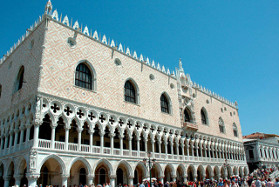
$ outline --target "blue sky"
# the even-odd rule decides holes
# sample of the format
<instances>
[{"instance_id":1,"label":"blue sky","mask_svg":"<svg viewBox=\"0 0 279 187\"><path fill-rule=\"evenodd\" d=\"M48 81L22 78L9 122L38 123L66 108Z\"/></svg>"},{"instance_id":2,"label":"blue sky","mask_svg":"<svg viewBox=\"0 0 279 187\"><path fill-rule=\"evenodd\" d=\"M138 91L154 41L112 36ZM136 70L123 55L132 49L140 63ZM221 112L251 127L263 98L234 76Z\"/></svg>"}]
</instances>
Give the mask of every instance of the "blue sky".
<instances>
[{"instance_id":1,"label":"blue sky","mask_svg":"<svg viewBox=\"0 0 279 187\"><path fill-rule=\"evenodd\" d=\"M84 0L80 1L64 0L52 1L54 8L58 10L59 14L67 15L90 29L95 30L123 44L140 53L173 70L178 66L178 59L182 59L184 71L191 75L192 80L232 101L237 101L239 105L239 113L242 130L244 135L254 132L274 133L279 134L278 122L279 110L279 51L279 0L272 0L229 0L212 0L208 1L188 0L154 0L150 1L144 0L130 1L114 0ZM33 0L25 1L16 0L1 2L0 21L1 25L0 34L0 54L4 54L22 35L26 30L44 11L46 0Z\"/></svg>"}]
</instances>

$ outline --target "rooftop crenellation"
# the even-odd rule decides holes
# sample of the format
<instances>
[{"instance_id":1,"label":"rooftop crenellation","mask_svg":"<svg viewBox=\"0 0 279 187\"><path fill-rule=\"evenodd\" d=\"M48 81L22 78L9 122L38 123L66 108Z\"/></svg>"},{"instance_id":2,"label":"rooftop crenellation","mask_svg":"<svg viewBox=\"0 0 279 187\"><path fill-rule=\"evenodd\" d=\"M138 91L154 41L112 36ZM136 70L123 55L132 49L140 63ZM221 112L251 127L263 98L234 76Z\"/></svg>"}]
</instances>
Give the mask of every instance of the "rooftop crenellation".
<instances>
[{"instance_id":1,"label":"rooftop crenellation","mask_svg":"<svg viewBox=\"0 0 279 187\"><path fill-rule=\"evenodd\" d=\"M39 17L34 23L34 24L29 27L25 33L3 56L0 60L0 67L6 60L17 48L37 27L44 19L45 17L49 18L70 28L75 30L79 33L84 35L117 51L131 58L152 68L176 79L175 71L171 72L169 68L167 68L163 65L161 66L159 62L156 64L154 60L150 61L149 57L144 57L141 53L138 58L137 52L132 50L128 47L123 46L120 42L117 46L117 42L112 39L108 38L104 33L104 35L98 34L97 30L93 31L89 30L87 26L83 27L77 20L73 24L72 18L70 22L67 15L59 17L57 9L52 12L52 5L50 0L49 0L46 6L45 12L43 16L39 16ZM222 102L234 108L238 108L237 102L232 102L207 89L196 83L193 83L193 87L208 95L213 97Z\"/></svg>"}]
</instances>

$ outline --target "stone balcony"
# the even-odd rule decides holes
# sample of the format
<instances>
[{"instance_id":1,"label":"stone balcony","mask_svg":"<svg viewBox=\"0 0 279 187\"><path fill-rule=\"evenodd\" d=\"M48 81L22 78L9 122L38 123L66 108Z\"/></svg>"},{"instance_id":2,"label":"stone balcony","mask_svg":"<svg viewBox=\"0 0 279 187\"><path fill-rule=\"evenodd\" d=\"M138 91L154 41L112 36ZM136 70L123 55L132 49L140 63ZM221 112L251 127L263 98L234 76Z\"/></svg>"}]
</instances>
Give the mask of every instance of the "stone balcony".
<instances>
[{"instance_id":1,"label":"stone balcony","mask_svg":"<svg viewBox=\"0 0 279 187\"><path fill-rule=\"evenodd\" d=\"M190 122L184 122L183 124L183 128L185 128L187 130L197 131L198 129L198 125L195 124Z\"/></svg>"}]
</instances>

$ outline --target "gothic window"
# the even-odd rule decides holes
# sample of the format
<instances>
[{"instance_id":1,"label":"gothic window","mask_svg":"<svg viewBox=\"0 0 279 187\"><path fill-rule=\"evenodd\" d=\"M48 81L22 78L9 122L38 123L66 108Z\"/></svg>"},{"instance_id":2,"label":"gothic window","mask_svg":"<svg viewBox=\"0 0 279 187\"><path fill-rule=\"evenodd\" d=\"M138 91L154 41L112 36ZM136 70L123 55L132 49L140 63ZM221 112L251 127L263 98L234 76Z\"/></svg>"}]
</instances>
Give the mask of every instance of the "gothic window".
<instances>
[{"instance_id":1,"label":"gothic window","mask_svg":"<svg viewBox=\"0 0 279 187\"><path fill-rule=\"evenodd\" d=\"M187 107L184 111L184 122L190 122L191 120L191 114L188 108Z\"/></svg>"},{"instance_id":2,"label":"gothic window","mask_svg":"<svg viewBox=\"0 0 279 187\"><path fill-rule=\"evenodd\" d=\"M219 120L218 124L219 122L219 129L221 133L225 133L225 127L224 122L220 116Z\"/></svg>"},{"instance_id":3,"label":"gothic window","mask_svg":"<svg viewBox=\"0 0 279 187\"><path fill-rule=\"evenodd\" d=\"M78 65L76 69L75 76L75 85L77 86L91 90L93 89L92 78L92 74L90 70L86 64L84 63L82 63Z\"/></svg>"},{"instance_id":4,"label":"gothic window","mask_svg":"<svg viewBox=\"0 0 279 187\"><path fill-rule=\"evenodd\" d=\"M166 95L164 94L162 94L160 98L161 106L161 111L165 113L169 113L168 114L170 113L170 108L169 101Z\"/></svg>"},{"instance_id":5,"label":"gothic window","mask_svg":"<svg viewBox=\"0 0 279 187\"><path fill-rule=\"evenodd\" d=\"M204 108L202 108L201 111L201 120L202 124L206 124L204 125L208 124L206 112Z\"/></svg>"},{"instance_id":6,"label":"gothic window","mask_svg":"<svg viewBox=\"0 0 279 187\"><path fill-rule=\"evenodd\" d=\"M125 90L125 101L127 101L133 103L137 103L136 96L137 92L136 94L136 90L134 86L131 81L126 81L124 88Z\"/></svg>"},{"instance_id":7,"label":"gothic window","mask_svg":"<svg viewBox=\"0 0 279 187\"><path fill-rule=\"evenodd\" d=\"M16 92L21 89L23 85L24 75L24 67L22 66L19 71L17 77L15 84L15 88L14 92Z\"/></svg>"},{"instance_id":8,"label":"gothic window","mask_svg":"<svg viewBox=\"0 0 279 187\"><path fill-rule=\"evenodd\" d=\"M238 137L238 130L236 124L234 122L233 127L233 133L235 137Z\"/></svg>"}]
</instances>

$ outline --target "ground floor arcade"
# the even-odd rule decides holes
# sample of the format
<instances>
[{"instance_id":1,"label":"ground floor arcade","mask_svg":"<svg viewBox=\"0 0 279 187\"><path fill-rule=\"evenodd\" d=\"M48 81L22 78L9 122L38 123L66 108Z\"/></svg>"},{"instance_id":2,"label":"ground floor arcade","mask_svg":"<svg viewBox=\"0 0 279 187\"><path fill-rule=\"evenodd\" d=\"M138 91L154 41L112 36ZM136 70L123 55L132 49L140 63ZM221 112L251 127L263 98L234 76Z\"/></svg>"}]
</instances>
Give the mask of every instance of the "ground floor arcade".
<instances>
[{"instance_id":1,"label":"ground floor arcade","mask_svg":"<svg viewBox=\"0 0 279 187\"><path fill-rule=\"evenodd\" d=\"M144 178L149 177L149 171L147 165L142 160L130 159L123 160L111 157L109 158L89 158L77 156L46 154L36 154L36 160L31 160L27 157L9 158L0 161L0 186L6 186L4 187L15 185L22 186L25 184L33 186L37 184L49 185L49 184L62 186L65 185L96 184L110 183L112 187L119 183L124 184L134 184L141 183ZM244 176L248 174L248 169L247 165L240 166L234 165L230 165L226 167L222 164L203 163L171 162L166 163L166 162L159 160L154 163L150 174L161 182L170 181L192 181L196 180L226 178L235 175ZM32 167L32 163L36 165L36 167ZM36 169L31 169L31 167Z\"/></svg>"}]
</instances>

